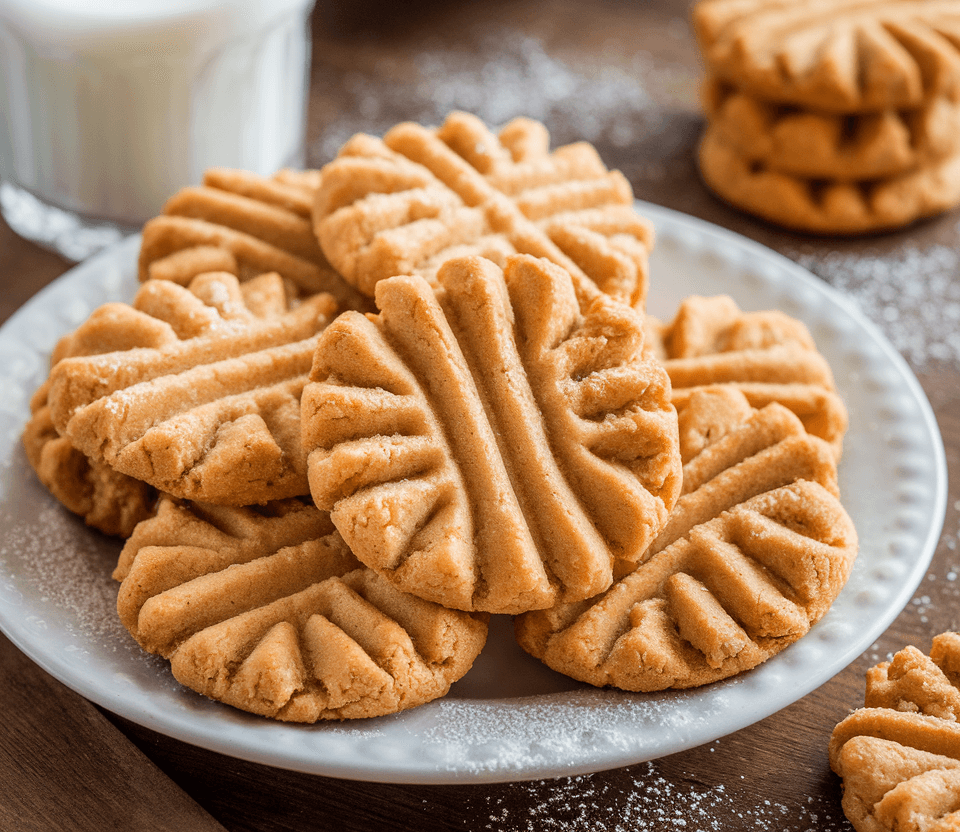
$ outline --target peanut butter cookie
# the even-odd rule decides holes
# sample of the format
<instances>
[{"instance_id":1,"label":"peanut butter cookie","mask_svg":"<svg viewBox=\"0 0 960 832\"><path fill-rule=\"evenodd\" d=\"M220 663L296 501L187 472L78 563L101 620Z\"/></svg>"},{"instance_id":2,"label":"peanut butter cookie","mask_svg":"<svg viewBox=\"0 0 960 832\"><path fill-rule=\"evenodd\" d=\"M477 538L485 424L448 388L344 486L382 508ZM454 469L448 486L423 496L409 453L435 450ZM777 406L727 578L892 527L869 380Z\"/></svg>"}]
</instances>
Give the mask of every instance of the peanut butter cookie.
<instances>
[{"instance_id":1,"label":"peanut butter cookie","mask_svg":"<svg viewBox=\"0 0 960 832\"><path fill-rule=\"evenodd\" d=\"M647 260L653 241L653 227L634 210L631 186L620 172L607 170L594 148L583 142L549 150L549 137L543 125L528 119L514 119L496 135L474 116L455 111L437 130L410 123L398 124L381 139L362 134L352 137L335 160L323 168L313 213L314 228L325 254L350 283L372 297L377 281L400 274L417 274L436 286L435 274L444 261L458 256L479 255L503 265L508 254L524 253L546 258L571 273L578 291L591 297L601 292L642 307L647 291Z\"/></svg>"},{"instance_id":2,"label":"peanut butter cookie","mask_svg":"<svg viewBox=\"0 0 960 832\"><path fill-rule=\"evenodd\" d=\"M865 704L837 725L829 742L830 767L843 779L843 810L857 832L892 832L896 830L950 830L960 826L960 644L960 635L951 632L935 636L929 657L911 646L867 672Z\"/></svg>"},{"instance_id":3,"label":"peanut butter cookie","mask_svg":"<svg viewBox=\"0 0 960 832\"><path fill-rule=\"evenodd\" d=\"M123 550L115 576L122 580L117 602L121 620L143 648L169 659L175 679L201 694L243 710L280 720L297 722L381 716L422 704L443 695L470 667L486 640L487 624L484 614L456 612L402 593L355 560L322 511L297 500L275 502L258 509L180 503L164 497L155 517L139 525Z\"/></svg>"},{"instance_id":4,"label":"peanut butter cookie","mask_svg":"<svg viewBox=\"0 0 960 832\"><path fill-rule=\"evenodd\" d=\"M847 113L916 107L935 95L951 95L960 91L960 3L952 0L714 0L701 0L694 9L694 26L705 61L713 72L759 98L827 111Z\"/></svg>"},{"instance_id":5,"label":"peanut butter cookie","mask_svg":"<svg viewBox=\"0 0 960 832\"><path fill-rule=\"evenodd\" d=\"M337 274L325 258L312 231L310 214L320 175L315 171L281 171L269 178L245 171L219 168L206 171L201 185L182 189L168 200L161 215L144 224L139 260L139 279L168 279L185 286L198 274L215 271L231 272L242 280L270 271L279 274L304 293L326 292L334 296L341 308L368 309L370 304Z\"/></svg>"},{"instance_id":6,"label":"peanut butter cookie","mask_svg":"<svg viewBox=\"0 0 960 832\"><path fill-rule=\"evenodd\" d=\"M303 443L307 451L311 491L318 506L326 510L357 557L403 590L454 608L514 613L593 595L609 586L615 570L636 562L662 528L681 488L677 425L666 374L644 350L641 314L601 293L588 302L576 293L572 276L546 259L512 255L503 270L490 260L471 256L446 262L437 273L438 296L424 278L403 276L380 281L376 288L378 316L344 313L322 334L303 401Z\"/></svg>"},{"instance_id":7,"label":"peanut butter cookie","mask_svg":"<svg viewBox=\"0 0 960 832\"><path fill-rule=\"evenodd\" d=\"M86 335L97 331L104 342L122 345L110 351L62 358L52 367L47 394L53 427L84 455L174 496L240 506L308 493L305 458L300 445L300 395L307 376L318 336L336 310L334 299L323 293L289 305L282 278L273 273L242 284L228 273L198 275L186 289L171 281L153 280L143 283L131 308L117 303L95 312ZM131 329L151 333L151 346L131 348L124 334Z\"/></svg>"},{"instance_id":8,"label":"peanut butter cookie","mask_svg":"<svg viewBox=\"0 0 960 832\"><path fill-rule=\"evenodd\" d=\"M602 594L578 603L561 603L550 609L528 612L514 620L518 641L525 650L557 671L590 684L639 691L693 687L724 679L758 665L802 637L825 613L845 583L857 551L857 533L837 497L835 466L826 443L805 433L795 415L773 403L715 437L683 467L685 491L664 530L635 569ZM727 427L744 404L740 393L729 390L695 395L689 408L727 409Z\"/></svg>"}]
</instances>

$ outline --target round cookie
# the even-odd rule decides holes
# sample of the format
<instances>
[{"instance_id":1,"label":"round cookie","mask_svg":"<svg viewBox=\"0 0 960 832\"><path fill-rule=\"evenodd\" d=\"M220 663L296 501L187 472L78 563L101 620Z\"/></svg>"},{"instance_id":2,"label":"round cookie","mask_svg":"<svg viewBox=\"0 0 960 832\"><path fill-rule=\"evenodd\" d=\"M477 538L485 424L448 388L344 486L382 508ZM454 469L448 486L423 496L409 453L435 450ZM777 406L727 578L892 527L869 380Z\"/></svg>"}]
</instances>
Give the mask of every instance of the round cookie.
<instances>
[{"instance_id":1,"label":"round cookie","mask_svg":"<svg viewBox=\"0 0 960 832\"><path fill-rule=\"evenodd\" d=\"M869 181L894 177L928 166L960 152L960 103L942 96L936 97L911 110L887 109L869 113L841 114L787 107L764 101L713 78L708 78L702 97L705 113L714 130L744 158L767 169L806 179L846 182Z\"/></svg>"},{"instance_id":2,"label":"round cookie","mask_svg":"<svg viewBox=\"0 0 960 832\"><path fill-rule=\"evenodd\" d=\"M681 488L677 425L666 374L645 351L641 314L601 294L588 302L579 298L570 275L548 260L516 255L507 258L505 270L478 256L447 261L437 273L438 297L424 278L401 276L377 283L377 317L343 313L321 336L302 408L303 444L307 452L311 492L318 506L327 511L357 558L403 590L454 608L513 613L591 596L609 586L616 571L637 560L664 525Z\"/></svg>"},{"instance_id":3,"label":"round cookie","mask_svg":"<svg viewBox=\"0 0 960 832\"><path fill-rule=\"evenodd\" d=\"M713 73L753 96L773 102L844 114L917 107L936 95L955 96L960 90L960 3L953 0L719 0L699 0L693 11L694 28L706 63Z\"/></svg>"},{"instance_id":4,"label":"round cookie","mask_svg":"<svg viewBox=\"0 0 960 832\"><path fill-rule=\"evenodd\" d=\"M647 290L647 260L653 244L653 227L634 210L632 188L620 172L607 170L594 148L583 141L549 151L549 137L543 125L529 119L515 119L495 134L473 115L454 111L436 130L406 122L393 127L381 140L361 133L343 147L337 158L322 169L313 212L314 229L326 256L344 278L370 297L378 281L400 274L417 274L435 286L436 271L448 259L468 255L480 255L503 266L508 255L523 252L548 259L572 274L579 293L591 297L601 292L642 308Z\"/></svg>"},{"instance_id":5,"label":"round cookie","mask_svg":"<svg viewBox=\"0 0 960 832\"><path fill-rule=\"evenodd\" d=\"M297 500L272 503L260 509L185 504L163 497L156 516L140 524L123 549L115 576L121 583L117 604L121 621L144 649L170 659L172 673L180 683L210 698L259 715L294 722L383 716L423 704L446 694L452 682L467 672L486 641L487 621L484 615L452 611L399 592L355 560L322 511Z\"/></svg>"},{"instance_id":6,"label":"round cookie","mask_svg":"<svg viewBox=\"0 0 960 832\"><path fill-rule=\"evenodd\" d=\"M369 303L336 273L324 256L313 234L310 217L314 194L319 183L319 172L283 170L268 178L243 170L217 168L206 171L201 185L184 188L169 198L161 215L144 224L138 265L140 281L165 278L185 286L198 274L224 270L244 280L263 273L275 272L304 293L326 292L334 296L341 308L368 310Z\"/></svg>"},{"instance_id":7,"label":"round cookie","mask_svg":"<svg viewBox=\"0 0 960 832\"><path fill-rule=\"evenodd\" d=\"M319 333L337 308L330 295L316 295L299 302L288 299L281 277L267 274L241 284L230 273L198 275L187 289L165 279L144 282L131 306L113 303L94 312L86 332L116 346L90 354L64 357L53 365L46 390L50 416L56 431L87 457L174 496L243 506L308 493L305 458L300 447L299 402ZM137 346L149 337L149 345Z\"/></svg>"},{"instance_id":8,"label":"round cookie","mask_svg":"<svg viewBox=\"0 0 960 832\"><path fill-rule=\"evenodd\" d=\"M684 492L665 529L645 554L642 563L603 593L584 602L525 613L515 619L516 638L523 649L557 671L590 684L640 692L693 687L724 679L756 666L802 637L825 613L845 583L857 552L857 533L837 497L836 470L828 446L806 433L794 415L773 403L736 426L723 432L684 465ZM697 395L688 407L716 409L715 395L725 400L730 413L742 412L742 395L731 389Z\"/></svg>"},{"instance_id":9,"label":"round cookie","mask_svg":"<svg viewBox=\"0 0 960 832\"><path fill-rule=\"evenodd\" d=\"M944 212L960 204L960 154L949 156L935 163L892 178L868 181L842 182L801 178L773 170L752 162L738 151L713 125L708 125L699 145L699 167L705 183L719 196L732 205L778 225L804 232L828 235L854 235L900 228L917 220Z\"/></svg>"}]
</instances>

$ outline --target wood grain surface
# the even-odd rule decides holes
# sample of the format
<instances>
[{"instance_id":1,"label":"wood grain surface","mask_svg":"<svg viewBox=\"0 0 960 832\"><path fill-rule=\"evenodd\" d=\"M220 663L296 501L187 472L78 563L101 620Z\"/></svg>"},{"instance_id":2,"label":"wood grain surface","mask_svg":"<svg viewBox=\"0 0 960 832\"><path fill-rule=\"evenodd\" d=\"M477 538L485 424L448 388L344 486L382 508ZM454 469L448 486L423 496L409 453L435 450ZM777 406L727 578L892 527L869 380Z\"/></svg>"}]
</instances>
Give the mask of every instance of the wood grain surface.
<instances>
[{"instance_id":1,"label":"wood grain surface","mask_svg":"<svg viewBox=\"0 0 960 832\"><path fill-rule=\"evenodd\" d=\"M688 23L689 3L543 0L510 2L390 4L358 0L350 5L321 2L314 13L308 163L321 166L354 131L380 133L402 119L437 124L451 108L471 110L493 124L524 114L546 122L556 144L585 138L596 146L607 164L624 172L639 197L735 230L794 259L850 297L884 332L908 360L934 407L946 448L951 485L943 533L928 573L908 605L873 646L836 677L788 708L721 740L652 762L573 778L496 785L404 786L338 780L283 771L222 756L167 738L96 708L54 680L0 637L0 829L395 830L716 830L850 830L840 807L840 783L827 767L827 740L834 725L863 700L864 670L909 643L928 651L933 634L960 627L960 254L960 215L956 212L896 233L849 241L797 236L750 219L707 193L697 174L693 155L703 124L697 100L701 68ZM0 321L71 264L15 236L0 221Z\"/></svg>"}]
</instances>

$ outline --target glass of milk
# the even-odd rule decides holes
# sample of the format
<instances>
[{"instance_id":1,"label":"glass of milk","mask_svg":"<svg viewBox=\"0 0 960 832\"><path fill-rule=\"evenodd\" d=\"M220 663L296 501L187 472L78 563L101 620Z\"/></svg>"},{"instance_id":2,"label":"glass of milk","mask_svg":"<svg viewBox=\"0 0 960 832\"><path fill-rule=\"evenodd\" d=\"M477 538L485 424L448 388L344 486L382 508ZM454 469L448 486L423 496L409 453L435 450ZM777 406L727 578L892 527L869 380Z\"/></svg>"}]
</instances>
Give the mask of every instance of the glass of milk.
<instances>
[{"instance_id":1,"label":"glass of milk","mask_svg":"<svg viewBox=\"0 0 960 832\"><path fill-rule=\"evenodd\" d=\"M303 166L310 47L308 17L315 0L0 0L0 212L15 231L77 261L135 229L160 212L165 200L183 186L198 183L208 167L234 167L268 175L285 166Z\"/></svg>"}]
</instances>

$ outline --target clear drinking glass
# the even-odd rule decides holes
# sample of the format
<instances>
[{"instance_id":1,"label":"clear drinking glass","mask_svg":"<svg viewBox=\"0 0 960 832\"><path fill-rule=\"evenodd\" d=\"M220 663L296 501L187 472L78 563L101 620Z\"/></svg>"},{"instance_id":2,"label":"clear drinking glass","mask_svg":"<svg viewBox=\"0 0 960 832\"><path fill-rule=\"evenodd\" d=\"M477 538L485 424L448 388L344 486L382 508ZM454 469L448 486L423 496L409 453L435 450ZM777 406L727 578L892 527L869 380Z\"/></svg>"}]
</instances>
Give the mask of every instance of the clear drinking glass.
<instances>
[{"instance_id":1,"label":"clear drinking glass","mask_svg":"<svg viewBox=\"0 0 960 832\"><path fill-rule=\"evenodd\" d=\"M166 199L183 186L199 181L209 167L235 167L267 175L285 166L303 166L310 47L308 19L313 0L0 0L0 213L17 233L78 261L135 229L160 212Z\"/></svg>"}]
</instances>

